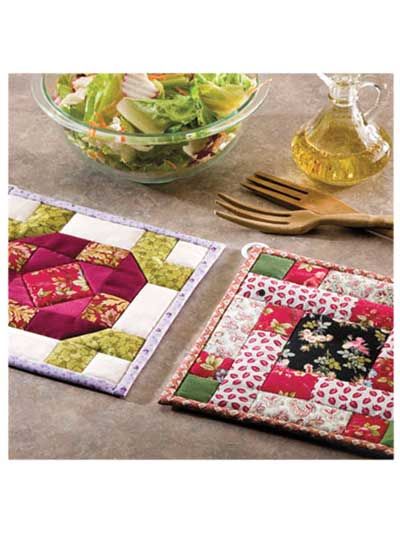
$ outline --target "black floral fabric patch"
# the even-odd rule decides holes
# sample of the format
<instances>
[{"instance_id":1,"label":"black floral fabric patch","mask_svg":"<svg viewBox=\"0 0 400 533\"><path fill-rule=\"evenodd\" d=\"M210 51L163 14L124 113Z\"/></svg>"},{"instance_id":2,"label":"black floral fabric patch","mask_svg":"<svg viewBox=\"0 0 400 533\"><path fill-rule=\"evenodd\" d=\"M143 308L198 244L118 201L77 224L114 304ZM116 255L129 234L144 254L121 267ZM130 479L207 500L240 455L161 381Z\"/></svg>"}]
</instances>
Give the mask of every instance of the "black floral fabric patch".
<instances>
[{"instance_id":1,"label":"black floral fabric patch","mask_svg":"<svg viewBox=\"0 0 400 533\"><path fill-rule=\"evenodd\" d=\"M338 322L324 315L312 314L307 314L298 323L291 337L285 346L280 359L280 363L284 364L290 368L319 374L349 382L357 382L365 378L378 355L388 335L387 333L377 328L361 326L350 322Z\"/></svg>"}]
</instances>

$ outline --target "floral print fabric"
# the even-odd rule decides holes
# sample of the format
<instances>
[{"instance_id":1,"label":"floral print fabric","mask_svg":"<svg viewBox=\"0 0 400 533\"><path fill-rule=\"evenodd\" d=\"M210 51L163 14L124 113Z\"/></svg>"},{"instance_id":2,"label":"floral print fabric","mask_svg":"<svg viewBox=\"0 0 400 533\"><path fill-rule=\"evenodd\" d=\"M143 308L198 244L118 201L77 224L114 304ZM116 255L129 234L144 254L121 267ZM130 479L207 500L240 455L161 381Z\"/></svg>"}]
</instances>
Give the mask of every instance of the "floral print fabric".
<instances>
[{"instance_id":1,"label":"floral print fabric","mask_svg":"<svg viewBox=\"0 0 400 533\"><path fill-rule=\"evenodd\" d=\"M82 261L100 265L108 266L112 268L118 267L122 260L123 260L129 255L129 251L113 246L92 242L91 242L80 252L76 259Z\"/></svg>"},{"instance_id":2,"label":"floral print fabric","mask_svg":"<svg viewBox=\"0 0 400 533\"><path fill-rule=\"evenodd\" d=\"M8 261L9 269L17 272L21 271L23 267L37 248L35 245L30 244L19 241L13 241L9 243L8 250Z\"/></svg>"},{"instance_id":3,"label":"floral print fabric","mask_svg":"<svg viewBox=\"0 0 400 533\"><path fill-rule=\"evenodd\" d=\"M28 325L37 312L35 308L26 305L22 305L15 301L10 298L8 307L9 323L10 326L21 329L25 329Z\"/></svg>"},{"instance_id":4,"label":"floral print fabric","mask_svg":"<svg viewBox=\"0 0 400 533\"><path fill-rule=\"evenodd\" d=\"M357 414L353 414L344 432L344 435L377 443L380 443L385 434L388 427L389 423L378 416L368 416Z\"/></svg>"},{"instance_id":5,"label":"floral print fabric","mask_svg":"<svg viewBox=\"0 0 400 533\"><path fill-rule=\"evenodd\" d=\"M361 324L367 326L385 329L389 332L393 329L393 307L382 304L373 303L366 300L359 300L352 310L351 316L350 320Z\"/></svg>"},{"instance_id":6,"label":"floral print fabric","mask_svg":"<svg viewBox=\"0 0 400 533\"><path fill-rule=\"evenodd\" d=\"M289 338L304 313L300 310L290 308L271 304L268 304L261 313L260 317L255 326L255 330L269 331L272 333L278 334L285 338Z\"/></svg>"},{"instance_id":7,"label":"floral print fabric","mask_svg":"<svg viewBox=\"0 0 400 533\"><path fill-rule=\"evenodd\" d=\"M272 372L267 377L261 388L263 391L307 400L311 399L313 390L318 378L314 375L310 373L306 373L299 371L292 370L288 368L276 365Z\"/></svg>"},{"instance_id":8,"label":"floral print fabric","mask_svg":"<svg viewBox=\"0 0 400 533\"><path fill-rule=\"evenodd\" d=\"M211 355L204 351L202 351L191 368L190 373L206 378L213 378L220 382L222 382L225 378L234 361L233 359L228 357L224 358L220 356Z\"/></svg>"},{"instance_id":9,"label":"floral print fabric","mask_svg":"<svg viewBox=\"0 0 400 533\"><path fill-rule=\"evenodd\" d=\"M210 354L225 357L230 357L234 359L238 356L240 350L249 334L258 320L260 314L264 307L262 303L245 298L235 297L215 330L205 348L205 351Z\"/></svg>"},{"instance_id":10,"label":"floral print fabric","mask_svg":"<svg viewBox=\"0 0 400 533\"><path fill-rule=\"evenodd\" d=\"M324 431L342 433L345 429L351 417L351 413L333 407L321 406L313 402L266 392L260 392L256 400L251 407L250 413L265 417L272 417L280 420L311 427L317 428Z\"/></svg>"},{"instance_id":11,"label":"floral print fabric","mask_svg":"<svg viewBox=\"0 0 400 533\"><path fill-rule=\"evenodd\" d=\"M24 274L23 278L27 287L33 302L37 307L41 307L56 303L85 297L93 294L84 277L81 269L78 263L71 263L63 265Z\"/></svg>"},{"instance_id":12,"label":"floral print fabric","mask_svg":"<svg viewBox=\"0 0 400 533\"><path fill-rule=\"evenodd\" d=\"M110 327L115 323L130 303L118 297L104 293L100 293L95 295L81 315L83 319L96 323L103 326Z\"/></svg>"},{"instance_id":13,"label":"floral print fabric","mask_svg":"<svg viewBox=\"0 0 400 533\"><path fill-rule=\"evenodd\" d=\"M359 381L366 377L387 337L386 333L380 330L368 327L364 327L346 322L337 322L326 316L309 314L302 318L285 347L282 354L282 364L286 364L290 368L318 374L346 381Z\"/></svg>"},{"instance_id":14,"label":"floral print fabric","mask_svg":"<svg viewBox=\"0 0 400 533\"><path fill-rule=\"evenodd\" d=\"M284 280L294 283L306 286L306 287L315 288L319 287L326 276L328 272L328 269L323 267L318 266L302 261L297 261L292 267L289 271L284 278ZM327 291L331 291L331 288L325 287ZM331 292L337 292L336 290Z\"/></svg>"},{"instance_id":15,"label":"floral print fabric","mask_svg":"<svg viewBox=\"0 0 400 533\"><path fill-rule=\"evenodd\" d=\"M331 270L322 283L320 288L325 290L334 292L340 295L347 295L366 300L391 306L393 305L393 285L394 284L350 273Z\"/></svg>"}]
</instances>

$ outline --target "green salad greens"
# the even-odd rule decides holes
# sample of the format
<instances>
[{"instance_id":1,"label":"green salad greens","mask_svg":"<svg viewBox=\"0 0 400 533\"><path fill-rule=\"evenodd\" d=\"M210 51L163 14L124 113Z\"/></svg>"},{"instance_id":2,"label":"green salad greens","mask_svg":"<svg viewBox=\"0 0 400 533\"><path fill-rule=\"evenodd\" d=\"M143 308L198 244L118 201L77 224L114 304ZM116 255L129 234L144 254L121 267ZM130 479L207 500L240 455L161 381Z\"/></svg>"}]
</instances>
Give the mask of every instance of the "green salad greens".
<instances>
[{"instance_id":1,"label":"green salad greens","mask_svg":"<svg viewBox=\"0 0 400 533\"><path fill-rule=\"evenodd\" d=\"M131 141L129 134L161 135L167 133L183 132L209 125L234 113L246 103L256 89L256 81L247 75L234 73L222 74L61 74L57 80L55 102L63 111L74 119L83 122L92 128L89 133L85 134L70 130L68 134L70 139L90 157L108 165L123 170L150 172L158 171L163 172L189 166L209 159L227 146L235 137L235 131L222 132L198 140L166 144L145 144Z\"/></svg>"}]
</instances>

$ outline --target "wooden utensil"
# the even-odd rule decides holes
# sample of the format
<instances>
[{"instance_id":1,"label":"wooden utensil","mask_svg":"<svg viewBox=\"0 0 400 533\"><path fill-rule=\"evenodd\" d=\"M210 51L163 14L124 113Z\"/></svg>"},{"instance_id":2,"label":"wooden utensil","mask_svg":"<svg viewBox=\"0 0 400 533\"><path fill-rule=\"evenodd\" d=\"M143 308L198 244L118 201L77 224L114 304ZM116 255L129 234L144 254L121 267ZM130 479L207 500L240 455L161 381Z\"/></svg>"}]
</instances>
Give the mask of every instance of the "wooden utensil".
<instances>
[{"instance_id":1,"label":"wooden utensil","mask_svg":"<svg viewBox=\"0 0 400 533\"><path fill-rule=\"evenodd\" d=\"M319 191L315 189L294 183L287 179L274 176L263 172L259 171L241 183L243 187L275 203L288 207L295 207L298 209L307 209L314 213L323 215L351 213L361 213L359 211L331 195ZM393 230L378 229L368 230L379 235L393 239Z\"/></svg>"},{"instance_id":2,"label":"wooden utensil","mask_svg":"<svg viewBox=\"0 0 400 533\"><path fill-rule=\"evenodd\" d=\"M393 216L376 216L359 213L354 213L330 215L318 215L307 210L285 211L269 211L258 208L249 204L245 204L225 194L217 194L220 199L216 200L216 204L226 209L229 213L216 210L216 214L220 217L247 227L267 233L296 235L303 234L320 225L329 224L351 227L374 227L389 228L393 227Z\"/></svg>"}]
</instances>

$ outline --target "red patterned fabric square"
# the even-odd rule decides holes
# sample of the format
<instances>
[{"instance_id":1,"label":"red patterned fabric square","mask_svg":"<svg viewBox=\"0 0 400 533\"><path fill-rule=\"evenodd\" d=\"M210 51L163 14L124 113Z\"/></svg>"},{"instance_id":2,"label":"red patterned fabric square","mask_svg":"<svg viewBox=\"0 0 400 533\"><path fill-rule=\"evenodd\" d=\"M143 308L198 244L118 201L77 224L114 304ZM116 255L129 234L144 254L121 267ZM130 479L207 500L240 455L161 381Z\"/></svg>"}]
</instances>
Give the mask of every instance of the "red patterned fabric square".
<instances>
[{"instance_id":1,"label":"red patterned fabric square","mask_svg":"<svg viewBox=\"0 0 400 533\"><path fill-rule=\"evenodd\" d=\"M37 248L37 246L19 241L11 241L8 246L9 268L14 271L19 272L23 267Z\"/></svg>"},{"instance_id":2,"label":"red patterned fabric square","mask_svg":"<svg viewBox=\"0 0 400 533\"><path fill-rule=\"evenodd\" d=\"M130 303L116 296L104 293L97 293L92 299L82 314L81 318L106 327L112 327Z\"/></svg>"},{"instance_id":3,"label":"red patterned fabric square","mask_svg":"<svg viewBox=\"0 0 400 533\"><path fill-rule=\"evenodd\" d=\"M306 373L279 366L275 366L272 372L268 375L261 388L262 391L270 392L282 395L308 400L312 398L312 392L317 381L318 377L310 373Z\"/></svg>"},{"instance_id":4,"label":"red patterned fabric square","mask_svg":"<svg viewBox=\"0 0 400 533\"><path fill-rule=\"evenodd\" d=\"M375 303L361 299L356 304L352 310L350 321L361 323L362 325L382 328L390 331L393 327L393 307L383 304Z\"/></svg>"},{"instance_id":5,"label":"red patterned fabric square","mask_svg":"<svg viewBox=\"0 0 400 533\"><path fill-rule=\"evenodd\" d=\"M41 307L56 303L85 297L91 294L91 290L84 277L80 267L77 263L71 263L24 274L23 278L33 301L36 306Z\"/></svg>"},{"instance_id":6,"label":"red patterned fabric square","mask_svg":"<svg viewBox=\"0 0 400 533\"><path fill-rule=\"evenodd\" d=\"M377 443L381 441L387 429L389 422L384 420L378 416L368 416L360 414L353 414L344 433L345 436L357 438Z\"/></svg>"},{"instance_id":7,"label":"red patterned fabric square","mask_svg":"<svg viewBox=\"0 0 400 533\"><path fill-rule=\"evenodd\" d=\"M390 358L378 357L369 373L367 382L374 388L391 392L393 391L394 378L394 374L393 359Z\"/></svg>"},{"instance_id":8,"label":"red patterned fabric square","mask_svg":"<svg viewBox=\"0 0 400 533\"><path fill-rule=\"evenodd\" d=\"M290 308L272 304L268 304L262 312L257 323L253 329L256 330L269 331L273 333L278 334L285 338L289 338L296 326L299 320L303 317L304 311L298 309Z\"/></svg>"},{"instance_id":9,"label":"red patterned fabric square","mask_svg":"<svg viewBox=\"0 0 400 533\"><path fill-rule=\"evenodd\" d=\"M211 377L215 379L220 382L224 379L228 371L231 367L234 361L234 359L228 357L224 357L213 355L208 354L206 351L202 351L191 368L190 373L206 378Z\"/></svg>"},{"instance_id":10,"label":"red patterned fabric square","mask_svg":"<svg viewBox=\"0 0 400 533\"><path fill-rule=\"evenodd\" d=\"M327 274L329 270L327 268L314 265L301 261L297 261L292 267L289 271L284 278L284 280L294 283L307 286L308 287L317 288L321 283Z\"/></svg>"}]
</instances>

